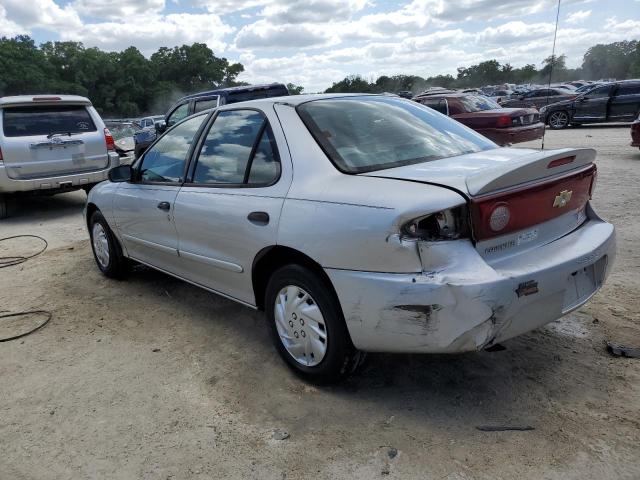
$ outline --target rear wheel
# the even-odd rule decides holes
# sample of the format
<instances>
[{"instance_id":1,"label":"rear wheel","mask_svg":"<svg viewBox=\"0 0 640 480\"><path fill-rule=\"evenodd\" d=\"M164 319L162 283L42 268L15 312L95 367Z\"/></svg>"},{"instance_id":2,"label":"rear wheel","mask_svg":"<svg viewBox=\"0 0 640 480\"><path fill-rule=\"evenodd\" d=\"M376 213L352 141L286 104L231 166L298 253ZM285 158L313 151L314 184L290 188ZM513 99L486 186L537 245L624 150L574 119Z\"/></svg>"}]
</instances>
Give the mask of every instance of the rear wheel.
<instances>
[{"instance_id":1,"label":"rear wheel","mask_svg":"<svg viewBox=\"0 0 640 480\"><path fill-rule=\"evenodd\" d=\"M123 256L121 247L100 211L97 211L92 214L89 225L91 244L95 260L98 267L105 276L112 278L122 278L130 271L130 261Z\"/></svg>"},{"instance_id":2,"label":"rear wheel","mask_svg":"<svg viewBox=\"0 0 640 480\"><path fill-rule=\"evenodd\" d=\"M559 111L555 111L550 114L548 122L550 127L553 129L562 129L567 127L569 123L569 116L567 112L561 110Z\"/></svg>"},{"instance_id":3,"label":"rear wheel","mask_svg":"<svg viewBox=\"0 0 640 480\"><path fill-rule=\"evenodd\" d=\"M312 382L323 384L335 382L347 376L357 368L364 357L363 353L357 351L352 345L338 301L323 279L310 270L299 265L288 265L276 271L269 280L266 292L265 306L271 338L280 355L295 372Z\"/></svg>"}]
</instances>

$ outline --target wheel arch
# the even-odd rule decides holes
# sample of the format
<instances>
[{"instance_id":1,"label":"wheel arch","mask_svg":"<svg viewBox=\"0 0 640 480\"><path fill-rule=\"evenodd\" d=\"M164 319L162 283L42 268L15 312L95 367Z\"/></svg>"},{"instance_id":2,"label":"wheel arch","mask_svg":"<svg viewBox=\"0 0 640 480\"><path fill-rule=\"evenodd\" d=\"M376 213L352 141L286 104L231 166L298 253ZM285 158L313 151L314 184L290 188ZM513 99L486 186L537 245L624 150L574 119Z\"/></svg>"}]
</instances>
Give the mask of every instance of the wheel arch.
<instances>
[{"instance_id":1,"label":"wheel arch","mask_svg":"<svg viewBox=\"0 0 640 480\"><path fill-rule=\"evenodd\" d=\"M325 283L340 306L339 298L329 277L320 264L307 255L300 251L290 247L279 245L273 245L263 248L255 257L252 266L252 282L255 298L255 304L259 310L265 310L265 295L270 276L280 267L290 264L297 264L305 267L317 274Z\"/></svg>"}]
</instances>

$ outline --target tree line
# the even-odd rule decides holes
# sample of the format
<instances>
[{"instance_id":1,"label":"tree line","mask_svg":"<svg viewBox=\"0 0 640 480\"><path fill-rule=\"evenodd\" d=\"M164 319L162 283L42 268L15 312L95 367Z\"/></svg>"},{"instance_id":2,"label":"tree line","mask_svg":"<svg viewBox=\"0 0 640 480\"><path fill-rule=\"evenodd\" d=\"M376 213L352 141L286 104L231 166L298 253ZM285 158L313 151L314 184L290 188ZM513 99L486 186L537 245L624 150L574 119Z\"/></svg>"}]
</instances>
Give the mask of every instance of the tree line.
<instances>
[{"instance_id":1,"label":"tree line","mask_svg":"<svg viewBox=\"0 0 640 480\"><path fill-rule=\"evenodd\" d=\"M635 40L601 44L590 47L584 55L582 65L575 69L566 68L566 55L550 56L543 60L539 69L533 63L515 69L510 63L502 64L495 59L481 62L469 67L458 67L456 77L449 75L438 75L425 78L414 75L381 76L376 79L367 79L359 75L351 75L333 84L325 93L349 92L354 93L360 92L371 93L408 91L419 93L427 88L436 86L448 88L469 88L508 83L519 84L529 83L546 84L551 76L552 83L583 79L587 80L640 78L640 42Z\"/></svg>"},{"instance_id":2,"label":"tree line","mask_svg":"<svg viewBox=\"0 0 640 480\"><path fill-rule=\"evenodd\" d=\"M148 58L132 46L120 52L106 52L96 48L86 48L81 42L46 42L38 46L29 36L17 36L13 38L0 37L0 95L57 93L76 94L89 97L97 109L105 116L135 117L143 114L163 112L173 101L186 94L222 87L247 84L236 79L245 67L240 63L233 63L222 57L217 57L206 44L200 43L159 49ZM545 58L539 70L533 63L517 68L491 60L457 70L457 76L439 75L425 78L413 75L384 76L368 80L356 74L333 84L326 92L393 92L408 90L416 93L430 86L464 88L505 83L546 83L552 70L552 83L576 79L627 78L640 77L640 42L633 40L590 47L584 55L582 66L576 69L567 68L565 55ZM304 87L288 83L290 94L301 94Z\"/></svg>"},{"instance_id":3,"label":"tree line","mask_svg":"<svg viewBox=\"0 0 640 480\"><path fill-rule=\"evenodd\" d=\"M236 77L244 70L243 64L230 62L225 58L218 58L206 44L198 43L171 48L161 47L147 59L137 48L132 46L120 52L106 52L96 48L86 48L80 42L47 42L37 46L29 36L18 36L14 38L0 38L0 95L35 94L49 93L82 95L90 98L95 107L104 115L114 115L132 117L147 113L164 112L168 105L185 94L225 86L237 85Z\"/></svg>"}]
</instances>

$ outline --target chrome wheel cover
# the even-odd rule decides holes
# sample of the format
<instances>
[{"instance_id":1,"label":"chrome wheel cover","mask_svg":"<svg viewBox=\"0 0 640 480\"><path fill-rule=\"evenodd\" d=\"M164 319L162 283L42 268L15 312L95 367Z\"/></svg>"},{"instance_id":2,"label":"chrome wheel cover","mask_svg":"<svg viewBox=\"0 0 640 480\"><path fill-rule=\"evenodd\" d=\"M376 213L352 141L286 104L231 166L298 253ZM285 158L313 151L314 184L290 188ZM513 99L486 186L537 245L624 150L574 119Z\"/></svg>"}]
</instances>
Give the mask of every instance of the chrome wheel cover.
<instances>
[{"instance_id":1,"label":"chrome wheel cover","mask_svg":"<svg viewBox=\"0 0 640 480\"><path fill-rule=\"evenodd\" d=\"M292 285L288 285L280 290L276 297L274 308L274 313L276 328L282 343L289 354L301 365L310 367L318 365L323 359L326 353L328 341L325 320L315 300L302 288Z\"/></svg>"},{"instance_id":2,"label":"chrome wheel cover","mask_svg":"<svg viewBox=\"0 0 640 480\"><path fill-rule=\"evenodd\" d=\"M553 112L550 117L549 121L550 125L556 128L561 128L567 125L568 121L568 115L564 112Z\"/></svg>"},{"instance_id":3,"label":"chrome wheel cover","mask_svg":"<svg viewBox=\"0 0 640 480\"><path fill-rule=\"evenodd\" d=\"M110 258L109 245L107 235L103 227L100 223L95 223L92 228L92 243L95 257L101 267L106 268L108 267Z\"/></svg>"}]
</instances>

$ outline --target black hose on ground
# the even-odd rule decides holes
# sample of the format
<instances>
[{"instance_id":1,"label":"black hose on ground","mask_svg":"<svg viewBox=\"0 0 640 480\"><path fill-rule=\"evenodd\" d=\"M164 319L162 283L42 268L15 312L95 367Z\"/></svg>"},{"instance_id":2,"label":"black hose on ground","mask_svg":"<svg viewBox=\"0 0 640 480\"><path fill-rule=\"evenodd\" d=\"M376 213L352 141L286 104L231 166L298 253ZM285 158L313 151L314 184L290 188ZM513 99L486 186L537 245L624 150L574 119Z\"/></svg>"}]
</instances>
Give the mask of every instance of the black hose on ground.
<instances>
[{"instance_id":1,"label":"black hose on ground","mask_svg":"<svg viewBox=\"0 0 640 480\"><path fill-rule=\"evenodd\" d=\"M35 238L43 242L43 246L40 250L33 254L26 256L16 256L0 257L0 268L4 268L21 264L32 258L33 258L43 253L48 247L48 242L43 238L39 236L35 235L16 235L11 237L0 238L0 242L20 238Z\"/></svg>"},{"instance_id":2,"label":"black hose on ground","mask_svg":"<svg viewBox=\"0 0 640 480\"><path fill-rule=\"evenodd\" d=\"M0 319L17 318L32 315L40 315L44 316L44 320L35 327L28 331L5 337L0 338L0 343L18 339L26 336L42 328L49 323L52 318L52 313L46 310L32 310L13 313L4 313L0 315ZM24 256L16 256L0 257L0 268L4 268L21 264L43 253L48 247L48 242L42 237L35 235L17 235L9 237L0 238L0 242L20 238L35 238L43 242L43 246L40 250L33 254Z\"/></svg>"}]
</instances>

